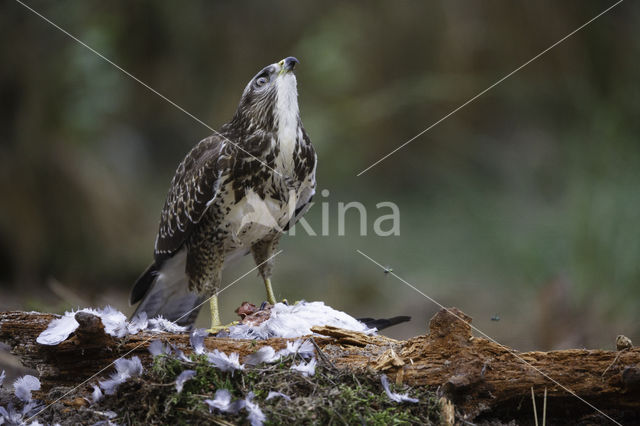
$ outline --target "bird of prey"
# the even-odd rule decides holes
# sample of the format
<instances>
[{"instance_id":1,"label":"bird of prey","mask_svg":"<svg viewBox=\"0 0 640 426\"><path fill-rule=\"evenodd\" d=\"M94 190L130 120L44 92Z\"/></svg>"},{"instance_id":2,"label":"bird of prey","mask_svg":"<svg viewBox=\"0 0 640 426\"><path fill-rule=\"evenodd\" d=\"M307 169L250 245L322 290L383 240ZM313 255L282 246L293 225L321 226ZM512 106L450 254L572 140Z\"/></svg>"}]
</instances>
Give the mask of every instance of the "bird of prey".
<instances>
[{"instance_id":1,"label":"bird of prey","mask_svg":"<svg viewBox=\"0 0 640 426\"><path fill-rule=\"evenodd\" d=\"M315 175L317 156L300 118L294 69L299 62L292 56L261 69L247 84L233 118L213 135L199 142L180 163L172 180L162 212L154 249L154 261L134 284L129 303L141 302L132 316L145 312L150 317L161 315L182 325L192 325L198 313L197 306L210 297L212 333L221 330L217 293L220 288L223 269L229 262L251 252L265 285L268 303L276 304L270 279L273 266L272 256L282 234L308 210L316 186Z\"/></svg>"}]
</instances>

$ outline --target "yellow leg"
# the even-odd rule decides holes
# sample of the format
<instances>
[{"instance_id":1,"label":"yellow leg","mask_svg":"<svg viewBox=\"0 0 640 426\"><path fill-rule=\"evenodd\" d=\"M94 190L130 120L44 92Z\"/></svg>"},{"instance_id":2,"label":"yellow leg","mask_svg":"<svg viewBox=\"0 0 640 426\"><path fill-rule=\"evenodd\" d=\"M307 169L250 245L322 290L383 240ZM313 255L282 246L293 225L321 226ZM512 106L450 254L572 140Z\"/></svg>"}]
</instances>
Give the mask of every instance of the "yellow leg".
<instances>
[{"instance_id":1,"label":"yellow leg","mask_svg":"<svg viewBox=\"0 0 640 426\"><path fill-rule=\"evenodd\" d=\"M211 320L211 328L222 325L221 324L220 316L219 314L218 299L217 295L213 295L210 300Z\"/></svg>"},{"instance_id":2,"label":"yellow leg","mask_svg":"<svg viewBox=\"0 0 640 426\"><path fill-rule=\"evenodd\" d=\"M237 325L237 320L231 323L226 325L222 325L221 323L218 304L218 300L217 295L213 295L210 300L211 322L211 326L209 330L207 330L210 334L215 334L233 325Z\"/></svg>"},{"instance_id":3,"label":"yellow leg","mask_svg":"<svg viewBox=\"0 0 640 426\"><path fill-rule=\"evenodd\" d=\"M276 303L270 279L268 278L264 280L267 296L267 300L270 304L275 305Z\"/></svg>"}]
</instances>

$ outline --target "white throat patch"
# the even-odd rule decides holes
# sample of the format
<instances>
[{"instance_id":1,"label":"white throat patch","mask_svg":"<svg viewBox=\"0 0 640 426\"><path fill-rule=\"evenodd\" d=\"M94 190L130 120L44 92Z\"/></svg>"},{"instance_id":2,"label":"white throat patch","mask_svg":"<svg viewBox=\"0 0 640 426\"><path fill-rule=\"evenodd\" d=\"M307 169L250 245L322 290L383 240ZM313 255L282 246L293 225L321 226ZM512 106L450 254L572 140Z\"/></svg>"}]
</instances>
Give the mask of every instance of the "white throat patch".
<instances>
[{"instance_id":1,"label":"white throat patch","mask_svg":"<svg viewBox=\"0 0 640 426\"><path fill-rule=\"evenodd\" d=\"M277 136L280 144L280 152L277 159L277 165L287 170L292 168L293 162L293 153L295 148L297 137L299 110L297 96L297 82L294 73L287 73L284 75L278 76L276 82L277 96L275 110L275 114L278 125L278 132Z\"/></svg>"}]
</instances>

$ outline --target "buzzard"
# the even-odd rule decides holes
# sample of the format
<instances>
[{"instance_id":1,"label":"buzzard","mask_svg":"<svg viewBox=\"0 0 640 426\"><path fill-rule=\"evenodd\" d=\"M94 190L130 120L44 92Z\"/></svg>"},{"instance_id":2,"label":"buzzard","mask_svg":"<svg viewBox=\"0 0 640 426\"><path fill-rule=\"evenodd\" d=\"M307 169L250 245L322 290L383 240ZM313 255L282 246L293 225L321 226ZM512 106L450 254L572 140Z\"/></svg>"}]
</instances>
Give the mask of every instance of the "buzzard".
<instances>
[{"instance_id":1,"label":"buzzard","mask_svg":"<svg viewBox=\"0 0 640 426\"><path fill-rule=\"evenodd\" d=\"M133 316L145 312L150 317L161 315L182 325L193 325L201 303L210 297L212 333L221 329L217 296L224 267L230 262L251 252L265 285L268 303L276 304L270 279L273 263L273 253L283 232L308 210L316 186L315 175L317 156L300 118L294 69L299 62L292 56L261 69L247 84L233 118L212 135L199 142L180 163L172 180L162 212L154 250L154 261L138 279L131 292L130 303L140 302Z\"/></svg>"}]
</instances>

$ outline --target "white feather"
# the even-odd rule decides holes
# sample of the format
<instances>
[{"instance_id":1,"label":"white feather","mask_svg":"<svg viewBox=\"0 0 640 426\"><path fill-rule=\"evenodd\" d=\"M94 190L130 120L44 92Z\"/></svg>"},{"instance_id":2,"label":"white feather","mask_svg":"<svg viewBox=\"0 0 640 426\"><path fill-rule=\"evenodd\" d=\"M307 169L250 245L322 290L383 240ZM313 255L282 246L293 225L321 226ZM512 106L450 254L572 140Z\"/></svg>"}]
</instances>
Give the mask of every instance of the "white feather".
<instances>
[{"instance_id":1,"label":"white feather","mask_svg":"<svg viewBox=\"0 0 640 426\"><path fill-rule=\"evenodd\" d=\"M119 385L127 381L129 378L138 376L142 374L143 368L140 359L136 356L129 359L120 358L114 362L116 371L107 380L99 382L100 387L104 390L107 395L113 395L117 389Z\"/></svg>"},{"instance_id":2,"label":"white feather","mask_svg":"<svg viewBox=\"0 0 640 426\"><path fill-rule=\"evenodd\" d=\"M193 349L194 353L199 355L205 353L204 341L205 337L207 337L209 333L204 329L195 329L190 335L190 343Z\"/></svg>"},{"instance_id":3,"label":"white feather","mask_svg":"<svg viewBox=\"0 0 640 426\"><path fill-rule=\"evenodd\" d=\"M154 340L149 344L148 349L148 350L153 357L155 357L161 355L167 355L171 353L170 347L166 344L159 340Z\"/></svg>"},{"instance_id":4,"label":"white feather","mask_svg":"<svg viewBox=\"0 0 640 426\"><path fill-rule=\"evenodd\" d=\"M291 354L296 354L306 358L314 355L315 351L314 347L310 340L301 341L301 340L297 340L293 342L287 342L286 348L278 351L284 356Z\"/></svg>"},{"instance_id":5,"label":"white feather","mask_svg":"<svg viewBox=\"0 0 640 426\"><path fill-rule=\"evenodd\" d=\"M245 359L245 364L251 365L255 365L263 363L272 363L278 361L283 357L294 354L297 354L306 358L313 356L315 352L313 345L309 340L304 341L300 340L296 340L295 342L288 342L286 347L276 352L274 348L270 346L264 346L255 352L249 355Z\"/></svg>"},{"instance_id":6,"label":"white feather","mask_svg":"<svg viewBox=\"0 0 640 426\"><path fill-rule=\"evenodd\" d=\"M93 389L91 400L92 403L94 404L98 402L103 398L103 394L99 386L98 386L94 384L92 385Z\"/></svg>"},{"instance_id":7,"label":"white feather","mask_svg":"<svg viewBox=\"0 0 640 426\"><path fill-rule=\"evenodd\" d=\"M32 400L31 392L35 390L39 390L41 386L39 379L31 375L26 375L17 379L13 384L15 396L24 402L28 402Z\"/></svg>"},{"instance_id":8,"label":"white feather","mask_svg":"<svg viewBox=\"0 0 640 426\"><path fill-rule=\"evenodd\" d=\"M245 364L252 365L257 365L263 363L272 363L277 361L282 357L275 350L272 346L264 346L253 353L245 357Z\"/></svg>"},{"instance_id":9,"label":"white feather","mask_svg":"<svg viewBox=\"0 0 640 426\"><path fill-rule=\"evenodd\" d=\"M63 317L51 321L46 329L37 337L36 342L43 345L56 345L67 339L69 335L75 331L79 327L79 323L75 320L74 316L65 314Z\"/></svg>"},{"instance_id":10,"label":"white feather","mask_svg":"<svg viewBox=\"0 0 640 426\"><path fill-rule=\"evenodd\" d=\"M257 404L252 401L254 397L254 393L250 391L244 401L245 403L245 408L248 413L248 419L252 426L259 426L263 425L263 424L266 419L266 417Z\"/></svg>"},{"instance_id":11,"label":"white feather","mask_svg":"<svg viewBox=\"0 0 640 426\"><path fill-rule=\"evenodd\" d=\"M399 403L404 402L418 403L420 401L415 398L409 397L407 393L402 394L393 392L390 390L389 383L387 376L383 374L381 377L381 381L385 392L390 399L394 401Z\"/></svg>"},{"instance_id":12,"label":"white feather","mask_svg":"<svg viewBox=\"0 0 640 426\"><path fill-rule=\"evenodd\" d=\"M179 325L162 317L161 315L157 317L149 320L149 326L148 330L155 332L161 332L178 333L182 332L187 331L188 327Z\"/></svg>"},{"instance_id":13,"label":"white feather","mask_svg":"<svg viewBox=\"0 0 640 426\"><path fill-rule=\"evenodd\" d=\"M196 371L194 370L183 370L177 378L175 383L176 391L180 394L182 390L185 383L196 375Z\"/></svg>"},{"instance_id":14,"label":"white feather","mask_svg":"<svg viewBox=\"0 0 640 426\"><path fill-rule=\"evenodd\" d=\"M12 404L8 404L7 408L0 406L0 425L26 425L28 420L36 414L38 410L41 410L42 406L39 402L32 400L26 403L25 403L20 411L16 410ZM29 424L29 426L41 425L39 422L35 421Z\"/></svg>"},{"instance_id":15,"label":"white feather","mask_svg":"<svg viewBox=\"0 0 640 426\"><path fill-rule=\"evenodd\" d=\"M315 358L313 358L308 362L300 362L302 363L296 365L292 365L291 370L294 370L299 372L305 376L305 377L312 376L315 374L315 368L317 363Z\"/></svg>"},{"instance_id":16,"label":"white feather","mask_svg":"<svg viewBox=\"0 0 640 426\"><path fill-rule=\"evenodd\" d=\"M146 312L141 312L132 319L127 326L127 330L129 334L137 334L139 331L144 330L148 327L148 320Z\"/></svg>"},{"instance_id":17,"label":"white feather","mask_svg":"<svg viewBox=\"0 0 640 426\"><path fill-rule=\"evenodd\" d=\"M6 408L0 405L0 425L6 424L20 424L22 417L20 413L16 412L13 406L11 404Z\"/></svg>"},{"instance_id":18,"label":"white feather","mask_svg":"<svg viewBox=\"0 0 640 426\"><path fill-rule=\"evenodd\" d=\"M270 391L266 399L264 400L269 400L275 398L280 397L288 401L291 401L291 398L287 395L281 392L274 391Z\"/></svg>"},{"instance_id":19,"label":"white feather","mask_svg":"<svg viewBox=\"0 0 640 426\"><path fill-rule=\"evenodd\" d=\"M127 326L127 317L121 312L115 309L110 306L106 306L104 309L96 311L96 314L100 317L105 329L106 333L116 337L124 337L128 333ZM90 307L87 311L93 311Z\"/></svg>"},{"instance_id":20,"label":"white feather","mask_svg":"<svg viewBox=\"0 0 640 426\"><path fill-rule=\"evenodd\" d=\"M221 371L231 371L232 373L236 370L244 370L244 365L239 364L239 354L234 352L228 355L216 349L214 351L207 354L208 361Z\"/></svg>"},{"instance_id":21,"label":"white feather","mask_svg":"<svg viewBox=\"0 0 640 426\"><path fill-rule=\"evenodd\" d=\"M204 401L209 407L210 413L215 409L221 412L226 413L236 413L244 407L244 401L240 400L240 401L231 402L232 397L230 392L226 389L220 389L215 392L214 399L205 399Z\"/></svg>"}]
</instances>

